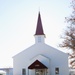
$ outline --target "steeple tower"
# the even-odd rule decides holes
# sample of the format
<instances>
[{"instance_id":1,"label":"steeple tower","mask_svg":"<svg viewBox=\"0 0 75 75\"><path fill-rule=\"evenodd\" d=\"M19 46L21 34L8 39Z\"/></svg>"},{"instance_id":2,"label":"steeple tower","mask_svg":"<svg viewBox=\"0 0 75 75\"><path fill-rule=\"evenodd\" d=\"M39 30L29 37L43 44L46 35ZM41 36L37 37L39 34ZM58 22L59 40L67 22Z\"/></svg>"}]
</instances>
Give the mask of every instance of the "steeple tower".
<instances>
[{"instance_id":1,"label":"steeple tower","mask_svg":"<svg viewBox=\"0 0 75 75\"><path fill-rule=\"evenodd\" d=\"M44 33L42 24L40 12L39 11L38 17L36 30L35 35L35 42L38 43L44 43L45 34Z\"/></svg>"},{"instance_id":2,"label":"steeple tower","mask_svg":"<svg viewBox=\"0 0 75 75\"><path fill-rule=\"evenodd\" d=\"M39 11L38 17L37 26L35 35L44 35L44 33L42 25L41 16Z\"/></svg>"}]
</instances>

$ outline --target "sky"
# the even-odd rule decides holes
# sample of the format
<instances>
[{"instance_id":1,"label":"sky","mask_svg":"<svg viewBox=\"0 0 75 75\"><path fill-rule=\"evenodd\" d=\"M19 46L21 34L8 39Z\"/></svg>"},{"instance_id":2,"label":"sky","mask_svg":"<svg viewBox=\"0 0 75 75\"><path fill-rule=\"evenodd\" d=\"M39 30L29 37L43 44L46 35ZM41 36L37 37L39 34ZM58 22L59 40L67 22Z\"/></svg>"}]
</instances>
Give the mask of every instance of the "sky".
<instances>
[{"instance_id":1,"label":"sky","mask_svg":"<svg viewBox=\"0 0 75 75\"><path fill-rule=\"evenodd\" d=\"M71 5L70 4L71 0L0 0L0 68L5 67L13 67L13 56L14 56L18 53L22 51L35 43L35 39L34 36L36 28L38 16L39 10L40 12L42 21L44 32L46 36L45 42L49 45L58 49L59 49L58 44L59 44L61 40L60 35L62 35L65 27L66 27L65 18L66 17L70 16L72 11ZM60 49L61 51L64 49Z\"/></svg>"}]
</instances>

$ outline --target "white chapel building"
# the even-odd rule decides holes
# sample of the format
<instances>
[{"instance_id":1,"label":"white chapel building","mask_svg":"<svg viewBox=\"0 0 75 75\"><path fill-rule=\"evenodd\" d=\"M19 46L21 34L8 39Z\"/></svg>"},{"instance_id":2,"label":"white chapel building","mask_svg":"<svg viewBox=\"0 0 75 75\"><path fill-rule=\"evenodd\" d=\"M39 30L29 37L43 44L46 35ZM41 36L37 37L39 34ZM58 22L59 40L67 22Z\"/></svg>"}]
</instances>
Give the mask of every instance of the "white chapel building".
<instances>
[{"instance_id":1,"label":"white chapel building","mask_svg":"<svg viewBox=\"0 0 75 75\"><path fill-rule=\"evenodd\" d=\"M35 44L34 44L28 48L18 54L13 57L13 75L69 75L68 60L68 54L67 54L52 47L46 44L45 43L45 35L43 29L41 18L40 12L39 11L38 17L36 30L35 35Z\"/></svg>"}]
</instances>

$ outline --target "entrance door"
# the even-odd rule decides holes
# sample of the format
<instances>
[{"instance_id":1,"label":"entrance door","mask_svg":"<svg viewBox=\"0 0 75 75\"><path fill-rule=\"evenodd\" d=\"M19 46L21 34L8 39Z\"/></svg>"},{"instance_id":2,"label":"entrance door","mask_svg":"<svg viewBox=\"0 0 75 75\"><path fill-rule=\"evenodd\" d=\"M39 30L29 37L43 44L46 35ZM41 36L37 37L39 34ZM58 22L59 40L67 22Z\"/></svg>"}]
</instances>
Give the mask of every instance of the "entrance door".
<instances>
[{"instance_id":1,"label":"entrance door","mask_svg":"<svg viewBox=\"0 0 75 75\"><path fill-rule=\"evenodd\" d=\"M45 75L45 70L43 69L36 69L35 71L35 75Z\"/></svg>"}]
</instances>

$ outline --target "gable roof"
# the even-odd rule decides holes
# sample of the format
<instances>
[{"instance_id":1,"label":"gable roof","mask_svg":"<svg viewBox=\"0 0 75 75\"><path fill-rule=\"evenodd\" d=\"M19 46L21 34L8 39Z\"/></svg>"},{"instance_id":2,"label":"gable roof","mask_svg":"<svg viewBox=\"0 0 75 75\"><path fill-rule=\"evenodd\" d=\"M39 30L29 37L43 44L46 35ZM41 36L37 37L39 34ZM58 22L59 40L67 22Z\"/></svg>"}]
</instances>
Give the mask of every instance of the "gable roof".
<instances>
[{"instance_id":1,"label":"gable roof","mask_svg":"<svg viewBox=\"0 0 75 75\"><path fill-rule=\"evenodd\" d=\"M34 56L37 55L38 53L40 54L41 53L42 53L42 50L44 51L45 54L46 54L45 51L47 52L47 54L48 54L50 55L49 52L51 53L52 52L53 55L54 55L54 53L58 53L58 54L61 54L58 56L63 55L64 56L66 55L68 57L68 54L64 52L57 49L49 45L44 43L44 44L34 44L27 48L27 49L24 49L24 50L13 56L13 59L17 58L18 56L26 56L28 60L28 58L31 58L31 56L32 54L31 53L33 53ZM29 56L28 56L29 53ZM35 50L35 49L37 49ZM41 50L41 49L43 49ZM39 53L39 52L41 52ZM38 51L37 50L38 50ZM29 57L30 56L30 57Z\"/></svg>"},{"instance_id":2,"label":"gable roof","mask_svg":"<svg viewBox=\"0 0 75 75\"><path fill-rule=\"evenodd\" d=\"M28 68L29 69L47 69L47 67L38 60L37 60L31 64Z\"/></svg>"},{"instance_id":3,"label":"gable roof","mask_svg":"<svg viewBox=\"0 0 75 75\"><path fill-rule=\"evenodd\" d=\"M38 18L36 31L35 35L44 35L44 33L42 25L41 16L39 11L39 13Z\"/></svg>"}]
</instances>

